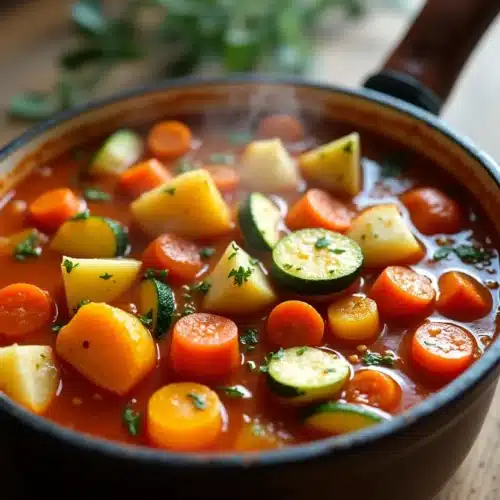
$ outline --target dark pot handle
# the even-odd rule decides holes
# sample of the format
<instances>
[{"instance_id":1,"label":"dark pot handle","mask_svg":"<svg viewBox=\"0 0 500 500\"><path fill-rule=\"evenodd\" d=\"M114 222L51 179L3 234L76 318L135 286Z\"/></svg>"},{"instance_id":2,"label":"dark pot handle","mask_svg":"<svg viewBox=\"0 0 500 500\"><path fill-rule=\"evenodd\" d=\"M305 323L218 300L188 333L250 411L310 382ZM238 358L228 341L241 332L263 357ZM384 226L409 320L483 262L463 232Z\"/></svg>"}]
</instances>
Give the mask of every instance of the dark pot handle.
<instances>
[{"instance_id":1,"label":"dark pot handle","mask_svg":"<svg viewBox=\"0 0 500 500\"><path fill-rule=\"evenodd\" d=\"M365 87L377 90L404 100L434 113L438 114L451 91L464 65L478 42L500 10L500 0L428 0L402 40L389 57L380 72L369 77L365 83Z\"/></svg>"}]
</instances>

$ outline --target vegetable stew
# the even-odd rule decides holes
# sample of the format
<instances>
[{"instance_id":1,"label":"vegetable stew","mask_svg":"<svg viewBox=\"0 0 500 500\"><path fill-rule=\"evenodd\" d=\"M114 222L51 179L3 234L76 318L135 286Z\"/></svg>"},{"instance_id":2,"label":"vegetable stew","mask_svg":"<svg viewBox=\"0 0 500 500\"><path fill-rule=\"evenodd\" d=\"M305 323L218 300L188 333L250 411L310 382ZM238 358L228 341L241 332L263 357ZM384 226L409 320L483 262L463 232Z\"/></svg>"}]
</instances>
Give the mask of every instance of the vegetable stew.
<instances>
[{"instance_id":1,"label":"vegetable stew","mask_svg":"<svg viewBox=\"0 0 500 500\"><path fill-rule=\"evenodd\" d=\"M184 116L139 130L123 129L38 168L0 202L0 391L31 411L83 433L175 451L259 451L353 431L385 421L423 400L466 370L496 337L499 277L498 243L492 227L473 198L425 158L400 151L395 144L336 123L318 125L304 117L283 115L262 117L249 130L219 127L208 131L198 116Z\"/></svg>"}]
</instances>

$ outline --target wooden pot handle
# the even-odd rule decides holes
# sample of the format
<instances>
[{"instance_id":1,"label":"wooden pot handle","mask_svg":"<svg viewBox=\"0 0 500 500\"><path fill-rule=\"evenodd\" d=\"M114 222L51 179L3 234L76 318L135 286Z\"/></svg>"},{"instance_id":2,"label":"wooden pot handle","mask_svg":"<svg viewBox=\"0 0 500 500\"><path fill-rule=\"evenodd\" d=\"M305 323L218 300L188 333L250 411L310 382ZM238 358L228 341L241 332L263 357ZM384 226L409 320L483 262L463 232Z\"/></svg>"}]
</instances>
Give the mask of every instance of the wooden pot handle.
<instances>
[{"instance_id":1,"label":"wooden pot handle","mask_svg":"<svg viewBox=\"0 0 500 500\"><path fill-rule=\"evenodd\" d=\"M403 39L388 58L379 73L370 76L364 86L398 97L437 114L449 95L464 65L478 42L500 10L500 0L428 0L408 30ZM496 65L499 61L491 61Z\"/></svg>"}]
</instances>

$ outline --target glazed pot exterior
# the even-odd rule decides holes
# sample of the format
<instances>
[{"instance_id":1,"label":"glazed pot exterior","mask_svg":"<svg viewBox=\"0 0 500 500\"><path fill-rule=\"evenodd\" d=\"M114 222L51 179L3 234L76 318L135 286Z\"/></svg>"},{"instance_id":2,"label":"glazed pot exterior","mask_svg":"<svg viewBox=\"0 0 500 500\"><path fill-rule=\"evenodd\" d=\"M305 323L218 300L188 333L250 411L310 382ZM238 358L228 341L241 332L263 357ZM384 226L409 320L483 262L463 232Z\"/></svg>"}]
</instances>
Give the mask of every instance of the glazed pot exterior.
<instances>
[{"instance_id":1,"label":"glazed pot exterior","mask_svg":"<svg viewBox=\"0 0 500 500\"><path fill-rule=\"evenodd\" d=\"M265 453L241 455L182 455L121 445L85 437L25 412L0 393L0 469L3 473L2 488L13 493L7 499L30 498L49 492L51 497L92 498L104 490L112 493L114 498L136 498L145 493L158 493L174 500L216 499L221 500L286 498L292 500L306 500L313 495L323 498L348 498L352 500L431 500L462 462L477 437L491 402L500 372L500 344L497 340L468 371L440 392L390 421L353 434ZM500 174L493 161L464 139L458 137L436 118L412 106L369 90L357 92L309 84L302 81L269 81L245 78L217 81L190 80L130 92L122 96L66 113L32 130L0 152L0 193L15 185L35 167L92 138L104 135L120 127L147 123L176 114L206 113L208 117L229 114L239 120L254 119L262 112L278 111L304 113L313 120L334 119L348 124L354 129L359 126L390 138L402 147L425 154L473 193L500 233L500 220L494 217L498 210Z\"/></svg>"}]
</instances>

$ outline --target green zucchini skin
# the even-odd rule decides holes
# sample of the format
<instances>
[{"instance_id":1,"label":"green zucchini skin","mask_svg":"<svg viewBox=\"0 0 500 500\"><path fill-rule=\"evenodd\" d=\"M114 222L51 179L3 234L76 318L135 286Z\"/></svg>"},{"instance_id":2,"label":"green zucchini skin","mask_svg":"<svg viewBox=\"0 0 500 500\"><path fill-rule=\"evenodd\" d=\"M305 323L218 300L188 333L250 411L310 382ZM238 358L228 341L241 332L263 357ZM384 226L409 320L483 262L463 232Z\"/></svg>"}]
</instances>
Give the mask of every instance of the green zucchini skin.
<instances>
[{"instance_id":1,"label":"green zucchini skin","mask_svg":"<svg viewBox=\"0 0 500 500\"><path fill-rule=\"evenodd\" d=\"M321 295L335 293L343 290L352 284L358 276L361 270L363 262L363 255L358 244L344 235L323 229L316 228L314 229L304 229L289 234L280 240L273 250L272 266L270 272L277 283L282 287L303 295ZM319 259L325 258L324 267L321 271L322 275L313 276L310 272L304 272L302 268L302 261L297 261L294 255L287 253L287 245L303 238L310 241L304 248L308 255L315 256ZM311 238L318 240L325 239L329 241L331 248L317 248L311 244ZM321 252L330 252L341 252L337 258L341 265L328 264L329 255ZM334 272L330 276L327 271L331 268Z\"/></svg>"},{"instance_id":2,"label":"green zucchini skin","mask_svg":"<svg viewBox=\"0 0 500 500\"><path fill-rule=\"evenodd\" d=\"M267 227L266 225L269 221L280 220L281 216L279 209L272 201L260 193L251 193L244 202L240 205L238 212L238 223L245 241L247 245L255 250L262 251L268 251L273 249L279 239L279 232L277 227ZM262 220L262 212L267 209L270 213L274 208L274 218L269 219L268 215L265 220Z\"/></svg>"},{"instance_id":3,"label":"green zucchini skin","mask_svg":"<svg viewBox=\"0 0 500 500\"><path fill-rule=\"evenodd\" d=\"M116 244L115 251L115 256L118 257L126 255L128 253L129 247L128 229L120 223L112 219L105 217L100 217L108 226L113 233L115 240Z\"/></svg>"},{"instance_id":4,"label":"green zucchini skin","mask_svg":"<svg viewBox=\"0 0 500 500\"><path fill-rule=\"evenodd\" d=\"M175 297L174 293L168 284L154 278L148 278L141 283L141 287L152 286L154 290L156 298L156 307L153 307L153 332L156 339L161 338L169 329L173 320L176 307ZM148 307L141 307L143 314L146 314Z\"/></svg>"}]
</instances>

